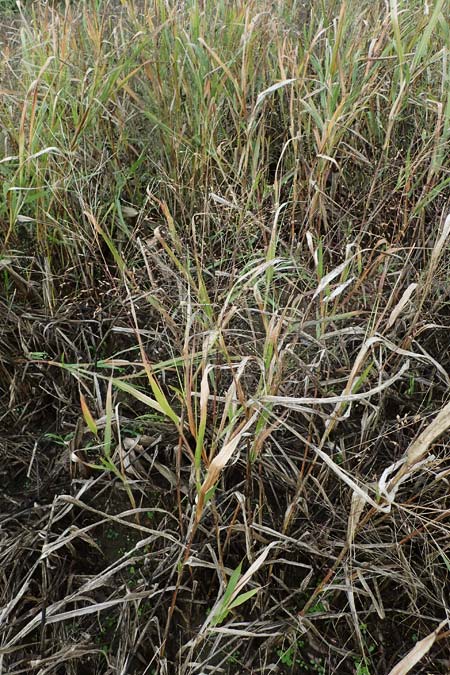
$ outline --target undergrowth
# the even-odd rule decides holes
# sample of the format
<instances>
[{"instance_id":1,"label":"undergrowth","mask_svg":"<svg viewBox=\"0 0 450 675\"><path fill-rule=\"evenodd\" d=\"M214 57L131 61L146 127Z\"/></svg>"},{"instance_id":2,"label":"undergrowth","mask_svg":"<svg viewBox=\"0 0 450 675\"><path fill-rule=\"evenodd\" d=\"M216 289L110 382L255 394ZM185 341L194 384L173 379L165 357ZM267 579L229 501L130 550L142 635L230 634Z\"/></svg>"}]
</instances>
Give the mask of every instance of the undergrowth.
<instances>
[{"instance_id":1,"label":"undergrowth","mask_svg":"<svg viewBox=\"0 0 450 675\"><path fill-rule=\"evenodd\" d=\"M450 25L448 0L357 0L279 1L69 0L65 3L1 3L0 124L1 159L0 345L1 673L181 673L303 673L371 675L449 672L448 590L450 569L449 504L450 263L449 250Z\"/></svg>"}]
</instances>

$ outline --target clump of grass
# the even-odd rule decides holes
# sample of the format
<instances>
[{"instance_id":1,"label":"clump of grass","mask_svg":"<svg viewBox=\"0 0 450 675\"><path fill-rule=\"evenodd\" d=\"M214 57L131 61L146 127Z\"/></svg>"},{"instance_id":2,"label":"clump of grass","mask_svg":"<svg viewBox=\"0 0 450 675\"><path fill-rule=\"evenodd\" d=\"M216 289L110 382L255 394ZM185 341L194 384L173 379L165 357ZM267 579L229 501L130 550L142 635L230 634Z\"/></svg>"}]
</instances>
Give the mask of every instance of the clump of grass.
<instances>
[{"instance_id":1,"label":"clump of grass","mask_svg":"<svg viewBox=\"0 0 450 675\"><path fill-rule=\"evenodd\" d=\"M386 673L416 662L446 673L444 588L448 580L448 405L449 209L448 144L450 131L449 30L445 0L400 2L242 2L88 1L51 6L37 2L22 8L1 33L0 168L3 196L0 204L2 315L0 363L5 488L1 501L6 535L0 546L4 580L0 655L9 671L60 668L76 674L88 658L94 672L194 672L240 667L264 674L276 663L291 672ZM128 543L101 539L114 526L134 532ZM108 617L115 617L109 646L103 646ZM123 570L140 569L131 584ZM23 483L27 498L16 496Z\"/></svg>"}]
</instances>

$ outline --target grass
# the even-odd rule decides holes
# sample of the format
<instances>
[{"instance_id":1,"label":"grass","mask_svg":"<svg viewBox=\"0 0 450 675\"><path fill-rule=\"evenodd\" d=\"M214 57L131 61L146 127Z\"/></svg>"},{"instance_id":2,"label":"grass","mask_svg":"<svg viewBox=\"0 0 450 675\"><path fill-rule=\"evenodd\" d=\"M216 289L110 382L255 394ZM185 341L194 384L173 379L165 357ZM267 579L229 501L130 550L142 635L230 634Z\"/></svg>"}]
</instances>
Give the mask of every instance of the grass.
<instances>
[{"instance_id":1,"label":"grass","mask_svg":"<svg viewBox=\"0 0 450 675\"><path fill-rule=\"evenodd\" d=\"M0 121L1 330L0 334L1 572L0 670L10 673L313 673L332 674L447 673L449 629L444 592L449 580L449 481L450 131L450 30L448 0L249 1L87 0L1 6Z\"/></svg>"}]
</instances>

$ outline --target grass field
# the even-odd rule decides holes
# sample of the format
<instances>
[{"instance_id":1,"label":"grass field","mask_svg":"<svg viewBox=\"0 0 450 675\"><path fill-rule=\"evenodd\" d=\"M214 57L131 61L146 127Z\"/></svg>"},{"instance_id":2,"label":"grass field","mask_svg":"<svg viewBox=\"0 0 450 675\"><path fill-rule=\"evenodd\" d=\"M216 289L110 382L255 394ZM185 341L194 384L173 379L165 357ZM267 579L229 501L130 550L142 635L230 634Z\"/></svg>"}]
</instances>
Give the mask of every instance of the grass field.
<instances>
[{"instance_id":1,"label":"grass field","mask_svg":"<svg viewBox=\"0 0 450 675\"><path fill-rule=\"evenodd\" d=\"M448 0L179 0L69 0L65 3L0 2L0 230L0 673L157 675L222 673L352 675L448 674L450 670L450 398L450 6Z\"/></svg>"}]
</instances>

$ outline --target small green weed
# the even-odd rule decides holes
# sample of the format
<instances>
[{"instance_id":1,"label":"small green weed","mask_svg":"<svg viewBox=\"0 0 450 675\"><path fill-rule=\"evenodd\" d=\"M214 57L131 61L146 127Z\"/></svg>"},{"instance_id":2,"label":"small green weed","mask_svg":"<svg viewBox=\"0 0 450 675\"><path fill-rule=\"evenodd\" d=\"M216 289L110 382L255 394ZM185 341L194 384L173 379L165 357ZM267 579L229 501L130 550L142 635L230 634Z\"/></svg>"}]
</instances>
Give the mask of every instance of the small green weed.
<instances>
[{"instance_id":1,"label":"small green weed","mask_svg":"<svg viewBox=\"0 0 450 675\"><path fill-rule=\"evenodd\" d=\"M326 612L326 608L323 602L319 601L313 605L309 608L307 613L310 614L314 614Z\"/></svg>"},{"instance_id":2,"label":"small green weed","mask_svg":"<svg viewBox=\"0 0 450 675\"><path fill-rule=\"evenodd\" d=\"M355 662L356 674L354 675L371 675L369 668L365 662L361 660L362 661L357 661Z\"/></svg>"},{"instance_id":3,"label":"small green weed","mask_svg":"<svg viewBox=\"0 0 450 675\"><path fill-rule=\"evenodd\" d=\"M116 541L120 538L120 533L112 527L110 527L106 530L105 537L111 541Z\"/></svg>"},{"instance_id":4,"label":"small green weed","mask_svg":"<svg viewBox=\"0 0 450 675\"><path fill-rule=\"evenodd\" d=\"M307 673L316 673L319 675L325 675L326 669L323 659L320 657L309 657L302 652L305 647L305 642L301 640L291 642L287 649L278 649L276 653L281 663L290 668L297 666Z\"/></svg>"}]
</instances>

